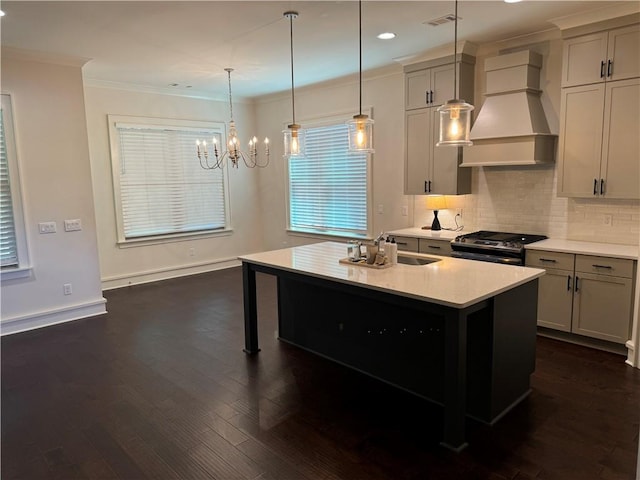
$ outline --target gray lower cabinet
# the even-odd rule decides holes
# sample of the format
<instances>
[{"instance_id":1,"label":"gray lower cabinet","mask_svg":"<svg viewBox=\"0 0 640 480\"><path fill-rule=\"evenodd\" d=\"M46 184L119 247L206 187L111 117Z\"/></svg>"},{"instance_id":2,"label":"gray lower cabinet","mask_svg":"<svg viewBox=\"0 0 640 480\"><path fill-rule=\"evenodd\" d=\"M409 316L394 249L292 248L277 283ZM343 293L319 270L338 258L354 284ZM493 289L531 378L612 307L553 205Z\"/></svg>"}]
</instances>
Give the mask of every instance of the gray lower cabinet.
<instances>
[{"instance_id":1,"label":"gray lower cabinet","mask_svg":"<svg viewBox=\"0 0 640 480\"><path fill-rule=\"evenodd\" d=\"M633 260L576 254L529 250L527 254L526 266L546 268L546 275L539 279L538 314L538 325L544 327L623 344L630 338L631 321L635 270L636 266Z\"/></svg>"},{"instance_id":2,"label":"gray lower cabinet","mask_svg":"<svg viewBox=\"0 0 640 480\"><path fill-rule=\"evenodd\" d=\"M419 253L419 242L418 238L414 237L398 236L390 235L390 237L394 238L398 246L398 251L405 251Z\"/></svg>"},{"instance_id":3,"label":"gray lower cabinet","mask_svg":"<svg viewBox=\"0 0 640 480\"><path fill-rule=\"evenodd\" d=\"M419 252L421 253L438 255L443 256L450 256L452 251L451 246L450 240L446 240L421 238L419 240Z\"/></svg>"},{"instance_id":4,"label":"gray lower cabinet","mask_svg":"<svg viewBox=\"0 0 640 480\"><path fill-rule=\"evenodd\" d=\"M421 238L405 236L389 235L395 239L398 246L398 250L403 251L430 254L444 256L450 256L451 252L451 247L450 240L444 239Z\"/></svg>"}]
</instances>

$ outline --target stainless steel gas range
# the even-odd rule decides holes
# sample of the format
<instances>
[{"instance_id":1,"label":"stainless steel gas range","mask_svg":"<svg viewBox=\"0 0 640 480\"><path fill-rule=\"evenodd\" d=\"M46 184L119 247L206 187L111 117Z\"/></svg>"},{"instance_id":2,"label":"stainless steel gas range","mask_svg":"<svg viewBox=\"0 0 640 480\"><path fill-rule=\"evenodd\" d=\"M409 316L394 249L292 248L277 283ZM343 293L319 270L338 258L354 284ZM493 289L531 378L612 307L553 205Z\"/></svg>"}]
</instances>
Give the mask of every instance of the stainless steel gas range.
<instances>
[{"instance_id":1,"label":"stainless steel gas range","mask_svg":"<svg viewBox=\"0 0 640 480\"><path fill-rule=\"evenodd\" d=\"M451 257L477 260L482 261L514 265L525 265L525 245L548 238L543 235L539 235L485 231L478 231L458 236L451 243L452 252Z\"/></svg>"}]
</instances>

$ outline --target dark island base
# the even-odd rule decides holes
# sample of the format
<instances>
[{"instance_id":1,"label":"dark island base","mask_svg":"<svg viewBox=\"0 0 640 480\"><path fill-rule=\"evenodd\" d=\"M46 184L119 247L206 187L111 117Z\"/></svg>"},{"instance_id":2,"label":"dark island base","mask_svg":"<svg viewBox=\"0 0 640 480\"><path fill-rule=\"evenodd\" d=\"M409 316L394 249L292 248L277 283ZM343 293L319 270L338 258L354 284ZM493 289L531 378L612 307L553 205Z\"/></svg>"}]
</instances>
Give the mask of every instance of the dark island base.
<instances>
[{"instance_id":1,"label":"dark island base","mask_svg":"<svg viewBox=\"0 0 640 480\"><path fill-rule=\"evenodd\" d=\"M496 421L530 392L529 380L535 365L537 279L464 309L443 306L360 287L245 263L245 286L253 284L255 298L255 270L278 276L279 334L280 339L359 371L443 406L444 410L443 446L459 451L466 446L464 435L465 415L490 424ZM247 317L247 290L245 290L245 314L246 352L257 352L257 329L251 329L251 319Z\"/></svg>"}]
</instances>

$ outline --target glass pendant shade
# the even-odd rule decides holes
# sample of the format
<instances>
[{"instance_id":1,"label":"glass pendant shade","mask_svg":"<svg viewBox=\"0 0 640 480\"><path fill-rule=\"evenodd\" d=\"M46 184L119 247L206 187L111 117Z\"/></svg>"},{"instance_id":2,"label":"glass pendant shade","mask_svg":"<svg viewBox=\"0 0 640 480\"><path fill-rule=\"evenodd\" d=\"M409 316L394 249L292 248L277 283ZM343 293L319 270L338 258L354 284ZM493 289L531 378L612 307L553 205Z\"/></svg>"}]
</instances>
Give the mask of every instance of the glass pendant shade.
<instances>
[{"instance_id":1,"label":"glass pendant shade","mask_svg":"<svg viewBox=\"0 0 640 480\"><path fill-rule=\"evenodd\" d=\"M284 157L297 156L303 156L305 149L305 130L301 129L300 125L296 124L290 124L287 129L283 130L284 140Z\"/></svg>"},{"instance_id":2,"label":"glass pendant shade","mask_svg":"<svg viewBox=\"0 0 640 480\"><path fill-rule=\"evenodd\" d=\"M452 146L456 147L473 145L469 138L470 134L471 113L474 109L473 105L467 103L463 100L454 99L449 101L437 109L439 113L439 140L435 146Z\"/></svg>"},{"instance_id":3,"label":"glass pendant shade","mask_svg":"<svg viewBox=\"0 0 640 480\"><path fill-rule=\"evenodd\" d=\"M349 139L349 152L364 152L373 153L373 127L374 121L364 114L354 115L353 119L347 122Z\"/></svg>"}]
</instances>

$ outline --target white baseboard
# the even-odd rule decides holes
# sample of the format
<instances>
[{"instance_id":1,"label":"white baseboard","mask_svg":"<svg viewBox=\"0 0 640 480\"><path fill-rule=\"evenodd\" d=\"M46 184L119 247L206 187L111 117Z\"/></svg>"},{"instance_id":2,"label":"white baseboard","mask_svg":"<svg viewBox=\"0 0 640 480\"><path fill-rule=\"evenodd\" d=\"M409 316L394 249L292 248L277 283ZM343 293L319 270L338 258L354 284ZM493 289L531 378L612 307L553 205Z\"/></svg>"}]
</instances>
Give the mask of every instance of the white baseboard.
<instances>
[{"instance_id":1,"label":"white baseboard","mask_svg":"<svg viewBox=\"0 0 640 480\"><path fill-rule=\"evenodd\" d=\"M625 363L633 367L635 367L640 368L640 365L634 365L634 358L635 346L633 341L631 340L630 340L626 342L625 346L626 346L628 350L627 359Z\"/></svg>"},{"instance_id":2,"label":"white baseboard","mask_svg":"<svg viewBox=\"0 0 640 480\"><path fill-rule=\"evenodd\" d=\"M107 290L164 280L186 276L240 266L241 262L236 257L228 258L176 267L170 267L145 271L122 275L102 278L102 290Z\"/></svg>"},{"instance_id":3,"label":"white baseboard","mask_svg":"<svg viewBox=\"0 0 640 480\"><path fill-rule=\"evenodd\" d=\"M94 316L101 315L106 313L106 301L103 297L98 300L46 311L34 312L24 315L2 319L0 323L0 335L7 335L49 326Z\"/></svg>"}]
</instances>

